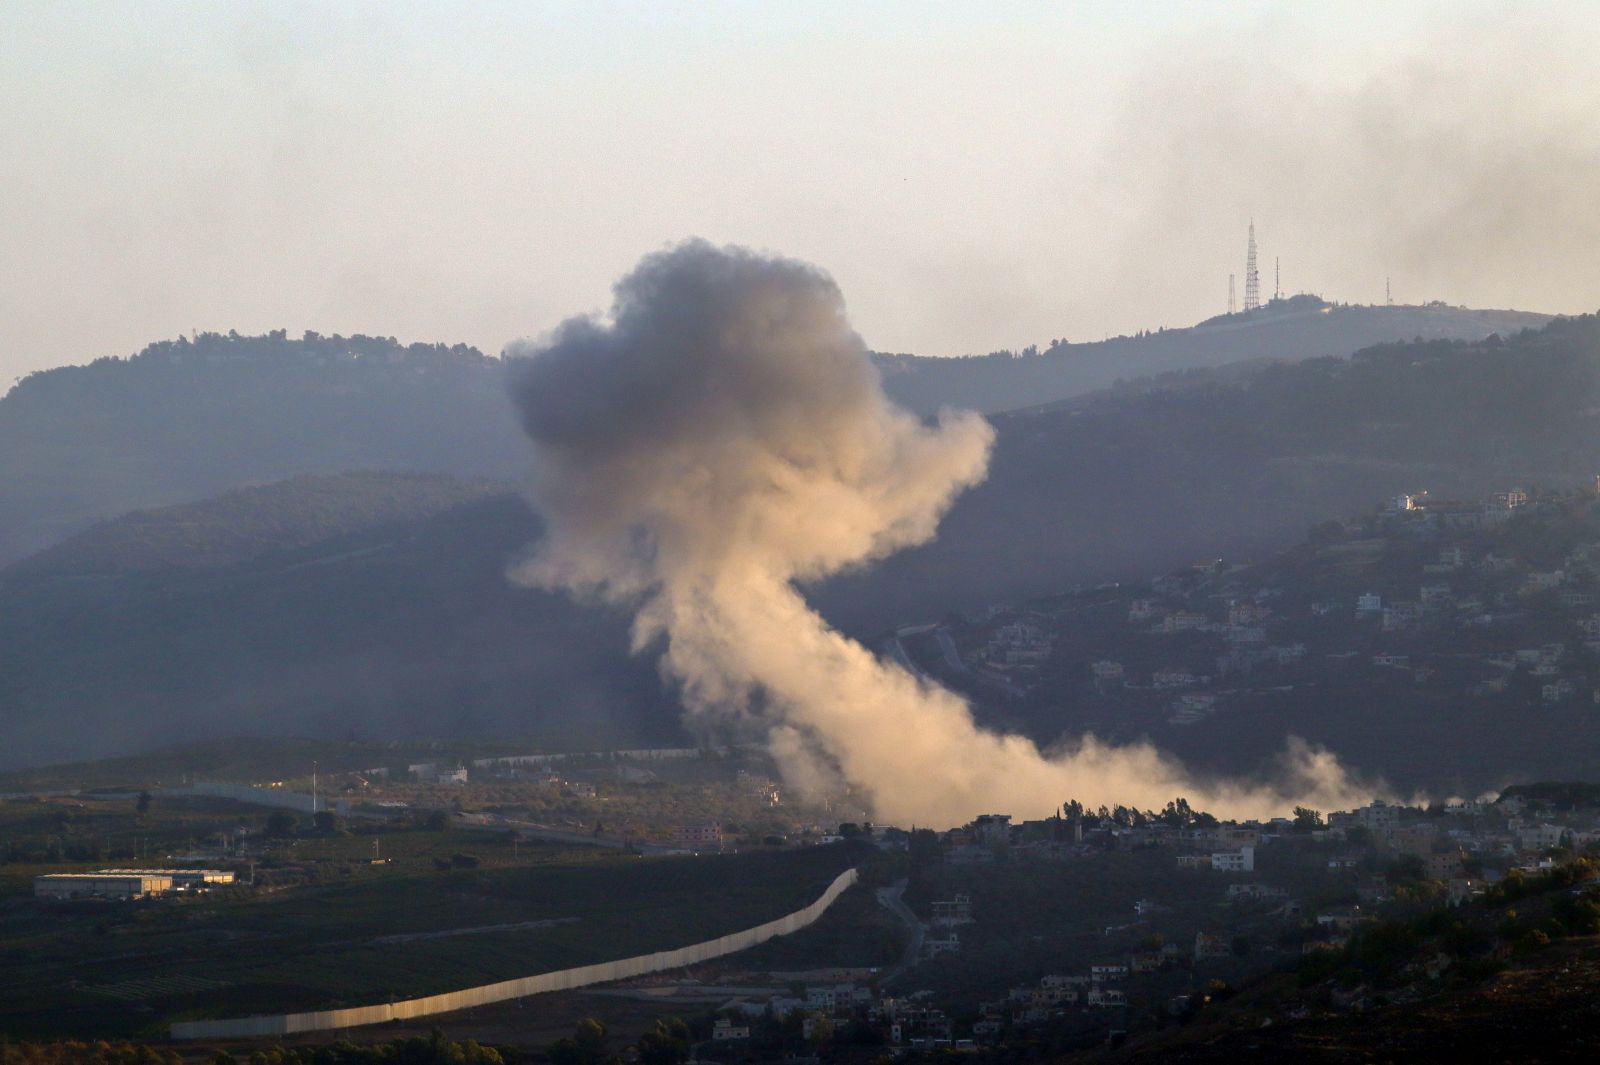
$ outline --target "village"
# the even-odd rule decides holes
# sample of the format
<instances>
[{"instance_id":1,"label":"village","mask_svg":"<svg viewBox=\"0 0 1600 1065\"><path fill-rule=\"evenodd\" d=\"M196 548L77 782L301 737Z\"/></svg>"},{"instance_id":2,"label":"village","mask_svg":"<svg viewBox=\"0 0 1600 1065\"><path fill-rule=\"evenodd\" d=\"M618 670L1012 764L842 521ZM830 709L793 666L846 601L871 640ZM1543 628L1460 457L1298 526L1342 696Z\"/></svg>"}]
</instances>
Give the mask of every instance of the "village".
<instances>
[{"instance_id":1,"label":"village","mask_svg":"<svg viewBox=\"0 0 1600 1065\"><path fill-rule=\"evenodd\" d=\"M1397 721L1415 724L1441 712L1493 729L1496 713L1543 709L1557 714L1539 726L1541 738L1557 730L1554 721L1583 722L1600 703L1600 533L1595 492L1514 489L1471 502L1437 501L1422 493L1389 498L1362 517L1324 522L1304 545L1251 565L1209 559L1142 583L1109 584L1019 604L1001 604L937 625L902 629L889 643L890 652L920 672L1025 721L1041 741L1061 731L1088 731L1123 739L1152 734L1187 757L1204 756L1238 743L1251 722L1275 721L1302 735L1333 729L1340 700L1378 698L1395 705ZM1416 730L1401 731L1415 788L1480 791L1500 783L1470 779ZM1541 777L1576 773L1572 766L1540 764L1536 754L1526 771Z\"/></svg>"}]
</instances>

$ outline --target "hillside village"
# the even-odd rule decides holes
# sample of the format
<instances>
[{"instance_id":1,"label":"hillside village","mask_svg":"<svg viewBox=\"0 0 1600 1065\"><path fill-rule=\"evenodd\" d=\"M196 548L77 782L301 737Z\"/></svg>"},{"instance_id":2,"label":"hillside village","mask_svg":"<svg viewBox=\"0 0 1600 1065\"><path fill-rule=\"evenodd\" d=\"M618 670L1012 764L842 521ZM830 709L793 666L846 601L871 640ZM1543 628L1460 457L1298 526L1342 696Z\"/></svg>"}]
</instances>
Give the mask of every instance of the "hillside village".
<instances>
[{"instance_id":1,"label":"hillside village","mask_svg":"<svg viewBox=\"0 0 1600 1065\"><path fill-rule=\"evenodd\" d=\"M908 878L877 888L879 903L915 925L906 957L898 966L758 974L745 967L621 991L645 999L667 995L713 1007L702 1028L715 1046L702 1054L753 1059L778 1053L841 1061L863 1046L882 1046L896 1054L1014 1046L1045 1038L1088 1047L1128 1032L1188 1024L1197 1014L1271 971L1299 972L1307 1001L1293 1016L1363 1012L1383 1003L1418 1001L1482 977L1550 938L1535 921L1503 920L1496 935L1458 935L1448 945L1370 976L1357 964L1381 930L1495 909L1553 883L1584 885L1596 870L1575 855L1600 850L1600 791L1588 786L1543 785L1509 793L1496 802L1458 801L1421 808L1382 802L1325 816L1306 809L1266 822L1223 823L1176 800L1163 811L1087 810L1071 801L1053 818L1021 823L994 813L945 833L846 824L842 834L871 840Z\"/></svg>"},{"instance_id":2,"label":"hillside village","mask_svg":"<svg viewBox=\"0 0 1600 1065\"><path fill-rule=\"evenodd\" d=\"M1425 493L1395 496L1361 517L1323 523L1303 545L1255 566L1209 559L1138 585L1107 585L1019 605L1002 605L934 627L902 629L890 650L915 667L1034 724L1035 731L1092 729L1116 737L1152 735L1180 750L1206 750L1209 741L1184 734L1214 730L1236 743L1246 721L1272 719L1306 736L1336 722L1342 702L1377 698L1394 704L1397 730L1451 713L1465 727L1497 728L1496 719L1543 710L1546 723L1600 720L1600 523L1594 490L1508 490L1477 501L1434 500ZM1457 766L1435 761L1424 736L1401 737L1421 771L1407 786L1479 790L1504 782L1465 779Z\"/></svg>"}]
</instances>

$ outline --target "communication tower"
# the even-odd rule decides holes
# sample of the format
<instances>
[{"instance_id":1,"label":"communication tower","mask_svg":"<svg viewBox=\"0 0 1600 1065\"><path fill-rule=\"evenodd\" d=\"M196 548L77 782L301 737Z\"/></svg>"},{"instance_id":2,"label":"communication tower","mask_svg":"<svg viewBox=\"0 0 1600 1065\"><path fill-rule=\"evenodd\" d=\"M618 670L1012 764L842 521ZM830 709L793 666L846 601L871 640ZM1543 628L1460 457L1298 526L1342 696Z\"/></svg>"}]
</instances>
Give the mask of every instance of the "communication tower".
<instances>
[{"instance_id":1,"label":"communication tower","mask_svg":"<svg viewBox=\"0 0 1600 1065\"><path fill-rule=\"evenodd\" d=\"M1227 312L1230 316L1236 312L1235 283L1236 274L1229 274Z\"/></svg>"},{"instance_id":2,"label":"communication tower","mask_svg":"<svg viewBox=\"0 0 1600 1065\"><path fill-rule=\"evenodd\" d=\"M1275 273L1274 300L1281 300L1281 264L1279 258L1275 256Z\"/></svg>"},{"instance_id":3,"label":"communication tower","mask_svg":"<svg viewBox=\"0 0 1600 1065\"><path fill-rule=\"evenodd\" d=\"M1253 222L1252 218L1249 227L1245 287L1243 310L1247 313L1259 309L1260 304L1259 293L1259 278L1257 266L1257 253Z\"/></svg>"}]
</instances>

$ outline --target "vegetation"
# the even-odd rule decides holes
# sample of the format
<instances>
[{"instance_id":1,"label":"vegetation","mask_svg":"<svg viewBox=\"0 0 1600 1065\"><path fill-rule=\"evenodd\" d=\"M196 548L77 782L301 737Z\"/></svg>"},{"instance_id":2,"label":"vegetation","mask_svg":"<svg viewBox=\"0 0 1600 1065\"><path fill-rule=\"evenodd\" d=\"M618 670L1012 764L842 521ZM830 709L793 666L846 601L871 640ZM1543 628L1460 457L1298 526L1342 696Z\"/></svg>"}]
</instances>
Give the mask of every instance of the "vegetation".
<instances>
[{"instance_id":1,"label":"vegetation","mask_svg":"<svg viewBox=\"0 0 1600 1065\"><path fill-rule=\"evenodd\" d=\"M454 839L442 872L418 855L387 871L294 881L274 891L239 889L196 900L38 905L0 932L0 1030L29 1036L150 1036L175 1019L312 1009L406 998L681 946L761 923L810 903L838 873L862 859L861 849L844 846L744 855L643 859L615 852L526 848L515 862L506 845L481 837L470 850Z\"/></svg>"}]
</instances>

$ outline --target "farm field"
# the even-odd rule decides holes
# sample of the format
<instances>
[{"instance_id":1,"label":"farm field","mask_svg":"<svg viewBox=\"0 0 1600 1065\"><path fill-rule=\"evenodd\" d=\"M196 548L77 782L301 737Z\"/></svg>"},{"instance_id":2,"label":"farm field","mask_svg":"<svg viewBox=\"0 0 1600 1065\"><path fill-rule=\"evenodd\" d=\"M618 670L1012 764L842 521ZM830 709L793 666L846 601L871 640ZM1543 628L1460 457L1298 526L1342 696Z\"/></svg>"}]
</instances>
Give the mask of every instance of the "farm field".
<instances>
[{"instance_id":1,"label":"farm field","mask_svg":"<svg viewBox=\"0 0 1600 1065\"><path fill-rule=\"evenodd\" d=\"M349 876L273 889L234 889L207 898L126 903L42 903L12 895L0 903L0 1029L18 1037L161 1037L172 1020L324 1008L410 997L684 945L770 920L812 901L838 873L863 859L860 849L843 845L744 854L651 858L579 848L512 848L495 837L463 832L407 832L381 837L399 852L393 865L355 868ZM341 857L312 861L316 851L371 848L361 837L302 841L297 859L313 866L336 864ZM445 853L478 866L437 869ZM13 886L25 870L7 866Z\"/></svg>"}]
</instances>

